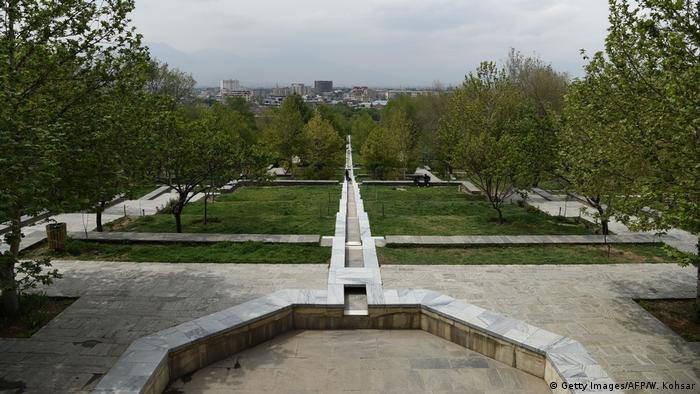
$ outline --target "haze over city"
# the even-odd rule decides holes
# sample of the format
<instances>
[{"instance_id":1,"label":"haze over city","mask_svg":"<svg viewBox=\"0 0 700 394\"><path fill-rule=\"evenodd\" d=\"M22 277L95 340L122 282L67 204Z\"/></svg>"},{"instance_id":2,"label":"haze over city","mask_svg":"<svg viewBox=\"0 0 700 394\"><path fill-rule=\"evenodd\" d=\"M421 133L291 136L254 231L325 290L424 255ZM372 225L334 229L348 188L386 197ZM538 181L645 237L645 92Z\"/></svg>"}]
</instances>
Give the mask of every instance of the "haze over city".
<instances>
[{"instance_id":1,"label":"haze over city","mask_svg":"<svg viewBox=\"0 0 700 394\"><path fill-rule=\"evenodd\" d=\"M573 77L583 76L583 62L579 49L594 52L602 49L607 27L608 3L603 0L509 0L503 1L447 0L325 1L321 0L234 2L218 0L138 0L132 21L157 59L192 73L199 86L217 86L221 79L235 78L248 86L272 86L319 79L333 80L337 86L367 85L372 86L431 86L436 80L446 85L456 85L483 60L503 61L511 46L527 54L535 54Z\"/></svg>"}]
</instances>

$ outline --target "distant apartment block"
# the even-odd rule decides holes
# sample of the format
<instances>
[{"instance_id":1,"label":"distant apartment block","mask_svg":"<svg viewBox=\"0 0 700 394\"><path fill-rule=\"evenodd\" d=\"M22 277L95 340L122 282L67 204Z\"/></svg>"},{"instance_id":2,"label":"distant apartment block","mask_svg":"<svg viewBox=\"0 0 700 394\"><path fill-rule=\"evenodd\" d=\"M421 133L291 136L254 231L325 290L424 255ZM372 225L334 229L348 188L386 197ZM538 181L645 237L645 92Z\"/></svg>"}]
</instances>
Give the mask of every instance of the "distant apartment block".
<instances>
[{"instance_id":1,"label":"distant apartment block","mask_svg":"<svg viewBox=\"0 0 700 394\"><path fill-rule=\"evenodd\" d=\"M292 83L291 86L291 92L292 94L303 95L307 94L306 88L304 84L302 83Z\"/></svg>"},{"instance_id":2,"label":"distant apartment block","mask_svg":"<svg viewBox=\"0 0 700 394\"><path fill-rule=\"evenodd\" d=\"M224 95L224 94L232 92L241 90L241 88L239 80L223 80L221 81L220 82L220 94Z\"/></svg>"},{"instance_id":3,"label":"distant apartment block","mask_svg":"<svg viewBox=\"0 0 700 394\"><path fill-rule=\"evenodd\" d=\"M220 88L218 97L220 101L224 101L228 97L243 97L246 101L250 101L253 99L254 95L252 91L248 89L241 87L239 80L220 80Z\"/></svg>"},{"instance_id":4,"label":"distant apartment block","mask_svg":"<svg viewBox=\"0 0 700 394\"><path fill-rule=\"evenodd\" d=\"M326 93L334 91L333 90L333 81L316 80L318 81L314 81L314 90L316 94Z\"/></svg>"}]
</instances>

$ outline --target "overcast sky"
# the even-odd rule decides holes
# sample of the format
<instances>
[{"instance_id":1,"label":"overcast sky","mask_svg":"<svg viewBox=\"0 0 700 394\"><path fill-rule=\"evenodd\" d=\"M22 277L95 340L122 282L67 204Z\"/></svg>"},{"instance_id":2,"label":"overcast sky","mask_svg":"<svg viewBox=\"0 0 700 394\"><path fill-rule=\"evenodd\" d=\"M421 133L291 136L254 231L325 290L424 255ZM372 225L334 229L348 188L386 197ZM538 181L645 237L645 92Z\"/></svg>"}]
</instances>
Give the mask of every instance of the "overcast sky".
<instances>
[{"instance_id":1,"label":"overcast sky","mask_svg":"<svg viewBox=\"0 0 700 394\"><path fill-rule=\"evenodd\" d=\"M457 84L483 60L503 61L512 46L527 54L536 53L559 69L575 77L582 74L581 48L591 52L602 49L607 26L607 0L137 0L133 21L156 57L193 74L201 85L213 85L221 78L238 79L247 86L311 82L315 79L332 79L336 85L405 86L424 86L440 80L443 84Z\"/></svg>"}]
</instances>

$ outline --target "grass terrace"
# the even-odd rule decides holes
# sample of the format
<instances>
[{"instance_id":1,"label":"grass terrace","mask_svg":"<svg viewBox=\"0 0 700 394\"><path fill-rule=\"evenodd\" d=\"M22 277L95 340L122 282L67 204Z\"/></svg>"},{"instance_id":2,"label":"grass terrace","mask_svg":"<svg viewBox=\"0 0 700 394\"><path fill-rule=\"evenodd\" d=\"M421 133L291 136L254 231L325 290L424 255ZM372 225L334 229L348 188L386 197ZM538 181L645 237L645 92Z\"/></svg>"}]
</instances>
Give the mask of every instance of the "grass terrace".
<instances>
[{"instance_id":1,"label":"grass terrace","mask_svg":"<svg viewBox=\"0 0 700 394\"><path fill-rule=\"evenodd\" d=\"M459 192L456 187L439 187L421 188L412 186L400 187L378 186L368 185L361 188L365 208L368 213L373 235L553 235L578 235L593 234L591 229L573 219L568 219L550 216L535 209L526 209L513 204L503 206L504 224L499 224L497 213L484 196L474 196Z\"/></svg>"},{"instance_id":2,"label":"grass terrace","mask_svg":"<svg viewBox=\"0 0 700 394\"><path fill-rule=\"evenodd\" d=\"M217 196L214 202L208 202L208 223L204 225L204 201L197 201L186 206L182 215L183 231L193 233L269 234L309 234L332 235L334 231L334 223L341 191L341 186L252 186L239 188L234 192ZM159 232L175 232L175 220L173 214L161 213L153 216L124 218L111 223L106 226L107 231Z\"/></svg>"},{"instance_id":3,"label":"grass terrace","mask_svg":"<svg viewBox=\"0 0 700 394\"><path fill-rule=\"evenodd\" d=\"M21 257L25 259L47 257L58 259L105 261L152 262L177 263L211 263L264 264L325 264L329 262L331 254L331 248L314 245L282 244L270 244L255 242L236 243L194 244L177 244L103 243L69 240L63 253L51 252L46 245L23 252Z\"/></svg>"}]
</instances>

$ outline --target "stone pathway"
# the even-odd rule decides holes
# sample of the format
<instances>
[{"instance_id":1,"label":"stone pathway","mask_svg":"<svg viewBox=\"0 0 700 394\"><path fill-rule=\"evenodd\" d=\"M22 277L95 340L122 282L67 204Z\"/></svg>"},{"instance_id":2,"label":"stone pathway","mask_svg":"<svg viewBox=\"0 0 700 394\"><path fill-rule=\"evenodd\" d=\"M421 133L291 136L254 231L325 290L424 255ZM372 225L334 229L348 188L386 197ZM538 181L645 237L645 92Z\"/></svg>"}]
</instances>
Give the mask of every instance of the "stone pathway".
<instances>
[{"instance_id":1,"label":"stone pathway","mask_svg":"<svg viewBox=\"0 0 700 394\"><path fill-rule=\"evenodd\" d=\"M205 233L157 233L135 232L73 232L68 235L74 239L101 242L145 242L168 243L206 243L229 242L251 242L275 243L308 244L320 244L321 235L307 235L285 234L280 235L270 234L227 234Z\"/></svg>"},{"instance_id":2,"label":"stone pathway","mask_svg":"<svg viewBox=\"0 0 700 394\"><path fill-rule=\"evenodd\" d=\"M167 190L159 188L137 200L126 200L108 208L102 213L102 223L106 224L125 216L134 216L151 215L155 214L166 205L171 199L176 198L177 194L172 192L164 192ZM29 226L25 226L21 229L25 237L21 240L20 250L26 249L44 241L46 238L45 227L49 220L53 220L66 223L68 232L76 233L80 232L84 233L94 230L96 226L95 213L67 213L52 216L46 219ZM10 249L9 245L3 242L3 237L0 236L0 254ZM202 198L204 195L200 193L193 197L191 201L196 201Z\"/></svg>"},{"instance_id":3,"label":"stone pathway","mask_svg":"<svg viewBox=\"0 0 700 394\"><path fill-rule=\"evenodd\" d=\"M587 205L569 196L563 195L554 195L547 192L539 191L539 193L529 193L527 199L527 203L552 216L580 217L592 223L596 222L593 209ZM677 229L671 229L665 234L661 236L661 241L668 245L689 253L698 253L698 238L689 232ZM631 232L629 228L619 221L612 218L609 222L609 230L619 235L636 234L645 234L651 236L657 235L655 232Z\"/></svg>"}]
</instances>

